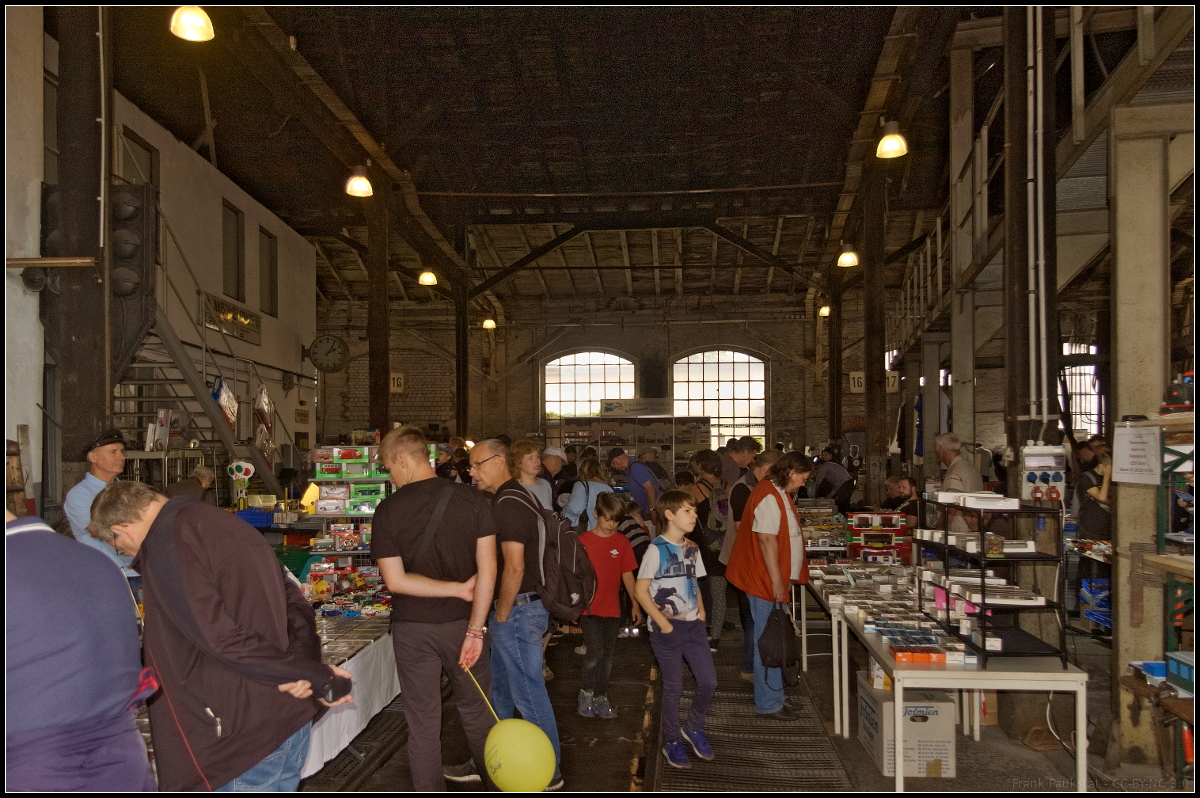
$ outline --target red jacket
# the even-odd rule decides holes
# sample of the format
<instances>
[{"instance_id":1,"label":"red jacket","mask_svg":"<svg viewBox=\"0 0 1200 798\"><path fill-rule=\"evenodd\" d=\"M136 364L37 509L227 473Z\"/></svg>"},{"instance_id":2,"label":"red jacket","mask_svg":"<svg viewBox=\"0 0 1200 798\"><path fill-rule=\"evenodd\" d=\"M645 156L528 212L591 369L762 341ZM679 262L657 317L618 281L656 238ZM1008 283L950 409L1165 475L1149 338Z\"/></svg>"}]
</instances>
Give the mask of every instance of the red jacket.
<instances>
[{"instance_id":1,"label":"red jacket","mask_svg":"<svg viewBox=\"0 0 1200 798\"><path fill-rule=\"evenodd\" d=\"M779 572L786 583L791 572L790 538L787 519L787 512L795 513L795 507L778 489L770 479L763 479L758 482L747 501L739 523L736 537L726 570L726 579L739 589L765 601L774 602L770 576L764 561L758 534L753 529L755 510L760 502L767 500L777 501L780 509L780 527L777 534ZM807 559L804 557L799 582L806 583L808 574Z\"/></svg>"},{"instance_id":2,"label":"red jacket","mask_svg":"<svg viewBox=\"0 0 1200 798\"><path fill-rule=\"evenodd\" d=\"M160 791L210 790L223 786L256 765L323 709L314 699L297 699L276 689L283 679L270 683L260 682L217 660L197 645L174 623L164 604L163 590L181 590L209 646L230 659L253 664L295 663L323 670L313 611L295 584L283 574L279 560L261 534L236 516L188 497L170 502L191 502L174 513L161 511L142 545L135 567L143 575L145 622L143 641L146 664L154 669L163 688L148 703ZM179 574L168 573L163 548L174 542ZM164 528L170 515L175 517L170 531Z\"/></svg>"}]
</instances>

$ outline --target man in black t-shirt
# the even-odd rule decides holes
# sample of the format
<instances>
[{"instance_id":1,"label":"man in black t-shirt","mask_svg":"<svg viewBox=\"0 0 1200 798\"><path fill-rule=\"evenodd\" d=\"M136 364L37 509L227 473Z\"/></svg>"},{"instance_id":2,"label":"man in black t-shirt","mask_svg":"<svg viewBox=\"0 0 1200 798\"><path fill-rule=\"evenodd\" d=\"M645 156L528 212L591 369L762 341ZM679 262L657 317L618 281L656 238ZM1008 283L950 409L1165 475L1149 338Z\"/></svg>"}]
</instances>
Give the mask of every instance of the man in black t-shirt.
<instances>
[{"instance_id":1,"label":"man in black t-shirt","mask_svg":"<svg viewBox=\"0 0 1200 798\"><path fill-rule=\"evenodd\" d=\"M492 647L493 707L501 720L513 717L518 709L522 718L538 726L552 742L556 759L556 768L548 790L562 789L560 744L556 721L545 684L541 638L549 627L550 617L537 592L541 570L539 554L540 516L532 507L537 501L511 474L508 463L508 448L498 439L482 441L470 453L471 470L478 488L494 495L493 508L500 551L495 607L490 622ZM522 501L521 493L531 502Z\"/></svg>"},{"instance_id":2,"label":"man in black t-shirt","mask_svg":"<svg viewBox=\"0 0 1200 798\"><path fill-rule=\"evenodd\" d=\"M497 572L496 530L489 501L474 488L437 478L428 460L425 435L417 427L392 429L381 442L379 454L397 490L379 505L373 517L372 551L388 590L392 591L392 637L409 733L408 754L416 791L445 790L441 753L441 696L437 688L443 671L449 676L470 750L477 761L482 762L487 735L494 723L490 710L464 668L470 668L483 691L491 692L491 671L485 623L491 604ZM421 542L445 490L449 492L430 544L421 552Z\"/></svg>"}]
</instances>

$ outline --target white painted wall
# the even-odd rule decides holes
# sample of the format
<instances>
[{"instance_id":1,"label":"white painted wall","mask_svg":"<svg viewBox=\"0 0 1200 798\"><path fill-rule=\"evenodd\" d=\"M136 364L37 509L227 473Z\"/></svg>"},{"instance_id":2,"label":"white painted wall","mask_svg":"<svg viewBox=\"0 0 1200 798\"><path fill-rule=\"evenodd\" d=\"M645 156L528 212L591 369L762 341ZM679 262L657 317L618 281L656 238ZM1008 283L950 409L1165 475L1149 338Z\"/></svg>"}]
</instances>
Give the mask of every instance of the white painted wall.
<instances>
[{"instance_id":1,"label":"white painted wall","mask_svg":"<svg viewBox=\"0 0 1200 798\"><path fill-rule=\"evenodd\" d=\"M5 257L37 257L40 253L40 187L43 176L43 16L41 7L5 6L6 71ZM18 425L29 425L31 443L28 460L22 462L32 482L41 482L42 416L36 405L42 402L44 342L40 320L38 295L24 288L17 269L5 269L5 404L4 437L16 440Z\"/></svg>"},{"instance_id":2,"label":"white painted wall","mask_svg":"<svg viewBox=\"0 0 1200 798\"><path fill-rule=\"evenodd\" d=\"M208 160L177 139L122 96L114 94L114 139L127 127L158 151L160 204L165 223L160 226L162 260L169 278L188 303L186 310L174 292L160 281L157 292L180 339L200 345L205 337L209 347L225 350L225 344L214 330L197 331L189 317L198 320L199 308L188 266L197 277L200 290L233 302L223 295L222 258L222 224L223 200L228 202L244 213L246 301L240 305L262 317L262 341L259 346L230 338L231 351L238 357L254 361L290 432L309 432L311 442L315 427L314 396L310 381L300 380L287 397L283 394L279 369L315 377L316 369L301 357L301 347L311 343L316 333L316 253L307 241L211 165ZM273 318L259 311L259 227L276 236L279 267L279 316ZM303 398L311 415L309 424L296 424L294 411ZM293 442L277 434L276 444ZM125 151L118 149L117 159L123 158Z\"/></svg>"}]
</instances>

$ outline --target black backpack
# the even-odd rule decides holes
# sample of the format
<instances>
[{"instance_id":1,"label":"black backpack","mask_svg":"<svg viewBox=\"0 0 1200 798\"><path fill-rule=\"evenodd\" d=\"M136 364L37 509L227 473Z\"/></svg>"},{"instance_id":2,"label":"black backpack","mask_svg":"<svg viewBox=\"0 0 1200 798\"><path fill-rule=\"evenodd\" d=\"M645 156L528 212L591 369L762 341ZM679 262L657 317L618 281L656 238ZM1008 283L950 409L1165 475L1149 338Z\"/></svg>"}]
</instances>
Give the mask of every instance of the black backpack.
<instances>
[{"instance_id":1,"label":"black backpack","mask_svg":"<svg viewBox=\"0 0 1200 798\"><path fill-rule=\"evenodd\" d=\"M496 508L505 500L521 502L526 507L537 514L539 529L539 557L540 571L536 589L545 607L553 617L575 622L594 597L597 587L597 577L584 546L568 520L543 507L523 489L518 487L503 490L497 495Z\"/></svg>"}]
</instances>

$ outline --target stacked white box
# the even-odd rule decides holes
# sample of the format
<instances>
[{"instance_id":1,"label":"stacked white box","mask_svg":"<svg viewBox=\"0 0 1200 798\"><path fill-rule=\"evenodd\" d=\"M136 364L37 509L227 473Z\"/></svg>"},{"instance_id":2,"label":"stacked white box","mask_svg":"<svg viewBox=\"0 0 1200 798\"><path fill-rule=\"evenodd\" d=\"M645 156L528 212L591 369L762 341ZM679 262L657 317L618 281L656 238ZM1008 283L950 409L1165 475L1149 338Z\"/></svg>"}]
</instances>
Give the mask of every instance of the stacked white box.
<instances>
[{"instance_id":1,"label":"stacked white box","mask_svg":"<svg viewBox=\"0 0 1200 798\"><path fill-rule=\"evenodd\" d=\"M945 692L925 690L905 690L904 777L952 777L956 776L955 755L955 710L953 698ZM894 693L874 689L867 673L859 671L858 676L858 738L884 776L894 776Z\"/></svg>"}]
</instances>

